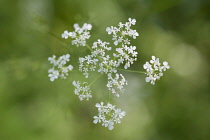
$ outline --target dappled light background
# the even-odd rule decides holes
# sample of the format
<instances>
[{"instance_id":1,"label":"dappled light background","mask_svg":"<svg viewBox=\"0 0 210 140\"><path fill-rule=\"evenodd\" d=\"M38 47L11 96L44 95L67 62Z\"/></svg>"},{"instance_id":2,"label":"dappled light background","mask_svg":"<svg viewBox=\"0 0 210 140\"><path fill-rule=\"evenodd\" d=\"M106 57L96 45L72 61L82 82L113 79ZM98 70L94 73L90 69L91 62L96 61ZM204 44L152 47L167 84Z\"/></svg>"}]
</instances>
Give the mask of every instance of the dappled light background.
<instances>
[{"instance_id":1,"label":"dappled light background","mask_svg":"<svg viewBox=\"0 0 210 140\"><path fill-rule=\"evenodd\" d=\"M210 0L105 0L103 1L97 0L4 0L0 2L0 140L90 140L165 140L206 140L210 139L210 71L209 67L210 55ZM134 28L138 31L140 35L136 40L132 40L132 45L136 46L139 53L138 60L129 70L143 70L143 64L150 59L152 55L159 57L161 62L168 61L171 69L164 73L164 76L154 86L145 82L145 74L129 73L123 72L128 82L125 92L118 98L112 97L112 102L127 113L120 124L115 125L114 130L110 131L99 124L93 124L93 116L97 114L97 109L94 105L98 102L108 100L108 93L105 87L106 77L101 77L92 87L93 97L89 102L85 101L79 101L77 96L73 94L74 88L71 84L73 80L84 80L83 75L76 70L72 71L66 80L58 79L51 83L48 76L48 70L51 66L47 59L49 56L56 55L71 54L71 63L77 70L78 66L78 58L89 54L89 50L84 47L76 47L71 45L71 41L62 39L61 36L64 30L73 30L73 23L89 23L93 25L91 33L91 38L87 43L92 44L94 40L101 39L107 41L111 39L105 30L109 26L115 26L120 22L126 22L129 17L137 19L137 23Z\"/></svg>"}]
</instances>

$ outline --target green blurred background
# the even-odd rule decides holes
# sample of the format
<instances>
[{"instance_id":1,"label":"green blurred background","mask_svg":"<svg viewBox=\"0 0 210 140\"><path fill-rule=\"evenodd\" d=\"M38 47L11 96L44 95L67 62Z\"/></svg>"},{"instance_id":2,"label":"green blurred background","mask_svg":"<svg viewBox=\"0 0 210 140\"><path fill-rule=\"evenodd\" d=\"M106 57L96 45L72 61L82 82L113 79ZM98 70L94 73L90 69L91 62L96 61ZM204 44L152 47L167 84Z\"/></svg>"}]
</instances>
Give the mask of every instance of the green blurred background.
<instances>
[{"instance_id":1,"label":"green blurred background","mask_svg":"<svg viewBox=\"0 0 210 140\"><path fill-rule=\"evenodd\" d=\"M210 54L210 0L205 0L85 0L0 0L0 140L99 140L187 140L210 140L210 95L209 82L210 72L209 68ZM88 43L90 43L99 38L108 41L110 38L105 31L106 27L116 25L120 22L126 22L129 17L137 19L137 24L134 28L141 34L137 39L132 41L132 45L136 45L139 53L138 60L130 69L133 70L142 70L142 65L149 60L152 55L159 57L161 61L167 60L171 67L157 83L153 87L150 83L145 83L145 75L130 73L123 73L127 79L129 84L124 93L120 98L113 98L112 103L126 111L127 115L123 118L122 123L115 126L114 130L110 131L99 124L92 124L93 116L97 114L97 110L94 106L96 102L107 101L107 91L105 87L106 77L101 77L92 88L93 92L93 98L88 102L86 101L80 102L77 97L73 92L74 89L71 82L78 79L83 80L83 76L77 71L73 71L66 80L57 80L54 82L50 82L48 76L48 70L51 66L46 59L50 56L55 55L71 54L71 64L77 68L78 57L87 55L90 52L85 48L78 48L71 45L70 41L61 39L61 33L65 30L71 30L74 23L84 24L84 22L93 24L92 36Z\"/></svg>"}]
</instances>

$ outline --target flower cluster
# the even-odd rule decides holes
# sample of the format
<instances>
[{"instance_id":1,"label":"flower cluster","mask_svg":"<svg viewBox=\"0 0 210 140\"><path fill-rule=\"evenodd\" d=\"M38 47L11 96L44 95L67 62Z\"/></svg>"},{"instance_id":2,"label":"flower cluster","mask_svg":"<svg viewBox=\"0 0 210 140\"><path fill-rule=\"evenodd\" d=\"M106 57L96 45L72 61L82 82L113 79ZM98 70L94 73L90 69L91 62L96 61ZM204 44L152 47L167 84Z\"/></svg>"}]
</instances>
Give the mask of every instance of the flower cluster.
<instances>
[{"instance_id":1,"label":"flower cluster","mask_svg":"<svg viewBox=\"0 0 210 140\"><path fill-rule=\"evenodd\" d=\"M89 76L89 71L96 71L102 74L104 73L107 74L108 80L107 87L115 96L119 97L119 92L123 92L124 88L123 90L124 85L127 85L127 82L122 74L118 74L117 71L117 67L121 66L120 65L118 62L111 59L110 55L107 54L107 52L111 50L111 47L108 47L109 43L108 42L104 42L100 40L97 40L99 41L93 43L91 54L84 57L80 57L79 60L79 69L85 76L87 79ZM115 77L115 78L112 77L113 73Z\"/></svg>"},{"instance_id":2,"label":"flower cluster","mask_svg":"<svg viewBox=\"0 0 210 140\"><path fill-rule=\"evenodd\" d=\"M110 91L116 96L119 97L119 92L122 92L124 90L123 86L128 84L127 83L127 82L122 74L115 74L115 78L113 78L111 73L109 73L108 76L108 81L107 86Z\"/></svg>"},{"instance_id":3,"label":"flower cluster","mask_svg":"<svg viewBox=\"0 0 210 140\"><path fill-rule=\"evenodd\" d=\"M68 39L66 38L71 37L72 39L76 39L74 40L72 40L72 45L81 46L85 46L86 44L86 39L89 39L90 38L90 34L89 30L91 30L92 26L91 24L84 23L82 27L78 27L80 26L78 24L74 24L74 29L76 30L72 32L68 32L66 29L62 35L62 38Z\"/></svg>"},{"instance_id":4,"label":"flower cluster","mask_svg":"<svg viewBox=\"0 0 210 140\"><path fill-rule=\"evenodd\" d=\"M136 21L137 20L129 18L128 20L125 24L119 23L118 28L112 26L107 28L106 30L108 33L113 35L114 45L118 45L118 46L115 50L115 52L111 55L107 54L112 48L107 46L111 44L108 42L104 42L99 39L98 41L93 43L93 45L90 49L91 51L91 55L88 55L84 57L80 57L79 60L79 69L85 76L87 79L89 76L89 71L97 71L103 74L103 73L107 74L108 80L107 86L110 91L119 98L119 93L117 92L122 92L123 90L123 86L128 84L127 83L127 82L122 74L118 74L117 68L122 64L124 64L124 69L128 68L137 60L137 56L138 52L136 52L136 46L134 46L130 45L130 41L127 37L131 37L136 40L136 36L140 36L139 35L136 30L132 30L130 26L135 25ZM115 78L111 78L114 73ZM120 80L121 77L121 82Z\"/></svg>"},{"instance_id":5,"label":"flower cluster","mask_svg":"<svg viewBox=\"0 0 210 140\"><path fill-rule=\"evenodd\" d=\"M109 33L107 34L112 34L112 40L114 40L114 45L119 46L116 50L117 53L113 53L114 57L116 57L119 66L120 62L121 63L123 64L125 61L124 69L126 69L137 60L137 56L138 52L134 51L136 50L136 46L128 46L130 45L130 41L128 37L132 37L133 39L137 39L135 38L140 35L138 33L136 30L132 30L131 27L133 25L135 25L136 21L135 19L128 18L128 22L124 23L126 24L119 23L118 27L113 27L113 26L105 28L107 29L105 30ZM119 45L120 44L122 45Z\"/></svg>"},{"instance_id":6,"label":"flower cluster","mask_svg":"<svg viewBox=\"0 0 210 140\"><path fill-rule=\"evenodd\" d=\"M129 36L133 38L134 39L136 39L136 36L139 36L138 32L136 30L132 30L131 27L133 25L135 25L136 21L137 20L133 19L129 18L128 20L130 20L124 24L123 24L120 22L118 26L119 27L113 27L113 26L105 28L107 29L105 30L109 33L107 34L112 34L113 39L112 37L112 39L115 41L114 44L115 45L117 46L120 42L121 43L129 45L130 44L130 40L125 36Z\"/></svg>"},{"instance_id":7,"label":"flower cluster","mask_svg":"<svg viewBox=\"0 0 210 140\"><path fill-rule=\"evenodd\" d=\"M88 100L90 99L88 98L92 98L90 87L89 87L87 82L83 82L82 84L78 81L73 81L72 83L75 87L74 93L77 95L78 95L78 96L81 101L85 99Z\"/></svg>"},{"instance_id":8,"label":"flower cluster","mask_svg":"<svg viewBox=\"0 0 210 140\"><path fill-rule=\"evenodd\" d=\"M103 72L106 73L110 71L113 71L108 69L108 63L110 63L109 58L110 58L109 55L106 55L106 51L110 51L111 49L111 47L108 47L109 43L108 42L104 42L100 40L97 40L99 41L93 43L91 54L84 57L80 57L79 60L79 70L84 74L87 79L89 75L88 71L95 71L97 68L97 71L103 73ZM111 70L111 67L110 68Z\"/></svg>"},{"instance_id":9,"label":"flower cluster","mask_svg":"<svg viewBox=\"0 0 210 140\"><path fill-rule=\"evenodd\" d=\"M86 79L87 78L89 77L89 71L95 71L98 60L97 58L93 58L92 55L88 55L83 58L82 57L80 58L79 59L79 64L80 62L79 67L79 71L83 72L83 76L84 74Z\"/></svg>"},{"instance_id":10,"label":"flower cluster","mask_svg":"<svg viewBox=\"0 0 210 140\"><path fill-rule=\"evenodd\" d=\"M106 86L109 92L107 93L111 93L118 98L124 90L124 86L128 84L124 76L118 72L123 71L129 71L133 72L142 73L141 71L135 71L127 70L137 59L138 52L136 50L136 46L131 45L130 39L135 39L140 34L135 30L131 29L132 26L136 24L136 20L130 18L124 24L120 22L117 27L112 26L106 28L107 33L112 36L113 43L111 47L110 42L103 41L99 39L92 44L92 46L89 46L86 41L90 38L90 31L93 25L85 23L81 28L78 24L74 24L74 31L70 32L66 30L61 36L65 39L72 38L72 45L81 46L86 46L90 50L90 54L83 57L79 57L79 71L87 78L91 77L90 72L96 72L101 75L103 74L107 76L107 82ZM98 109L98 115L93 117L94 119L93 124L101 123L103 127L108 127L109 131L114 128L114 124L121 123L121 119L127 114L120 109L116 109L115 106L109 103L105 105L102 102L95 105ZM56 59L56 56L49 57L48 59L53 66L49 71L49 75L51 82L60 77L65 79L69 72L73 69L73 65L67 65L67 62L70 61L70 55L66 54ZM147 75L146 82L150 82L154 85L156 81L160 79L161 76L163 76L163 72L170 68L168 62L164 61L163 65L159 62L159 58L152 56L152 60L144 64L143 67L146 71L145 74ZM89 85L87 82L73 81L72 83L75 88L73 93L78 96L79 100L88 100L93 97L91 93L90 86L100 77L96 77ZM123 69L119 67L125 68Z\"/></svg>"},{"instance_id":11,"label":"flower cluster","mask_svg":"<svg viewBox=\"0 0 210 140\"><path fill-rule=\"evenodd\" d=\"M114 128L114 124L117 123L121 123L121 119L126 115L125 111L123 111L120 109L115 109L115 105L113 105L109 103L106 105L105 106L103 102L99 103L101 104L98 103L95 105L98 109L98 115L93 117L94 119L93 123L97 124L98 123L102 123L102 126L107 127L108 127L109 130L112 130Z\"/></svg>"},{"instance_id":12,"label":"flower cluster","mask_svg":"<svg viewBox=\"0 0 210 140\"><path fill-rule=\"evenodd\" d=\"M71 65L65 66L67 63L68 62L70 61L70 55L68 54L61 56L56 60L56 56L54 54L53 56L48 58L48 62L49 60L50 62L53 66L52 68L48 70L49 74L48 76L50 77L50 81L53 81L59 77L65 79L66 79L66 76L68 76L68 72L72 70L73 68L73 66Z\"/></svg>"},{"instance_id":13,"label":"flower cluster","mask_svg":"<svg viewBox=\"0 0 210 140\"><path fill-rule=\"evenodd\" d=\"M113 54L117 59L118 64L123 63L125 62L124 69L126 69L130 67L130 65L134 63L134 61L137 61L137 56L138 52L134 51L136 50L136 46L132 46L128 47L127 45L122 44L122 47L120 48L116 48L116 52L118 52Z\"/></svg>"},{"instance_id":14,"label":"flower cluster","mask_svg":"<svg viewBox=\"0 0 210 140\"><path fill-rule=\"evenodd\" d=\"M159 80L162 75L163 77L163 71L165 71L171 67L168 64L168 62L164 61L162 67L161 64L159 61L159 58L157 58L154 56L152 56L152 61L151 59L149 64L149 62L146 62L143 66L143 67L146 71L146 75L149 76L145 78L146 82L152 82L150 83L154 85L156 80Z\"/></svg>"}]
</instances>

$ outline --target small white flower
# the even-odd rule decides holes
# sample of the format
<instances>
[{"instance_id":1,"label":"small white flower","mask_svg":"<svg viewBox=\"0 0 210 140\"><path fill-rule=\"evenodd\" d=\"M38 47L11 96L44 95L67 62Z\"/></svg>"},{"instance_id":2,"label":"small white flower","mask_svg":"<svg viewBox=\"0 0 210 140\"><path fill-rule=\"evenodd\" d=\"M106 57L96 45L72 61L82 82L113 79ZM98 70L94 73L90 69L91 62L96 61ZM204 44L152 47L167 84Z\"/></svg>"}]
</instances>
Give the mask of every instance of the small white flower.
<instances>
[{"instance_id":1,"label":"small white flower","mask_svg":"<svg viewBox=\"0 0 210 140\"><path fill-rule=\"evenodd\" d=\"M113 26L109 27L107 27L106 30L108 33L109 34L113 34L111 33L115 34L115 31Z\"/></svg>"},{"instance_id":2,"label":"small white flower","mask_svg":"<svg viewBox=\"0 0 210 140\"><path fill-rule=\"evenodd\" d=\"M72 71L73 70L73 66L71 65L70 65L66 67L69 69L67 70Z\"/></svg>"},{"instance_id":3,"label":"small white flower","mask_svg":"<svg viewBox=\"0 0 210 140\"><path fill-rule=\"evenodd\" d=\"M62 38L68 39L69 33L66 29L62 35Z\"/></svg>"},{"instance_id":4,"label":"small white flower","mask_svg":"<svg viewBox=\"0 0 210 140\"><path fill-rule=\"evenodd\" d=\"M91 30L92 29L92 25L90 24L85 23L83 26L83 29L86 30Z\"/></svg>"},{"instance_id":5,"label":"small white flower","mask_svg":"<svg viewBox=\"0 0 210 140\"><path fill-rule=\"evenodd\" d=\"M135 25L136 21L136 19L132 19L130 18L128 19L131 24L134 25Z\"/></svg>"},{"instance_id":6,"label":"small white flower","mask_svg":"<svg viewBox=\"0 0 210 140\"><path fill-rule=\"evenodd\" d=\"M95 116L93 117L94 119L93 123L95 124L100 123L102 118L99 116Z\"/></svg>"},{"instance_id":7,"label":"small white flower","mask_svg":"<svg viewBox=\"0 0 210 140\"><path fill-rule=\"evenodd\" d=\"M148 62L146 62L143 66L144 70L145 68L147 72L153 70L152 67L152 65Z\"/></svg>"},{"instance_id":8,"label":"small white flower","mask_svg":"<svg viewBox=\"0 0 210 140\"><path fill-rule=\"evenodd\" d=\"M128 33L129 36L133 37L133 39L137 39L135 38L140 35L138 33L136 30L129 30Z\"/></svg>"},{"instance_id":9,"label":"small white flower","mask_svg":"<svg viewBox=\"0 0 210 140\"><path fill-rule=\"evenodd\" d=\"M79 25L80 24L75 23L77 24L74 24L73 26L77 32L80 28Z\"/></svg>"},{"instance_id":10,"label":"small white flower","mask_svg":"<svg viewBox=\"0 0 210 140\"><path fill-rule=\"evenodd\" d=\"M118 28L121 28L125 25L120 22L118 26L120 27Z\"/></svg>"},{"instance_id":11,"label":"small white flower","mask_svg":"<svg viewBox=\"0 0 210 140\"><path fill-rule=\"evenodd\" d=\"M162 68L164 72L165 71L167 70L165 69L170 69L170 65L169 67L168 62L164 61L163 64Z\"/></svg>"},{"instance_id":12,"label":"small white flower","mask_svg":"<svg viewBox=\"0 0 210 140\"><path fill-rule=\"evenodd\" d=\"M49 71L50 74L48 76L50 77L50 81L53 81L58 78L59 74L59 72L57 70L51 69Z\"/></svg>"},{"instance_id":13,"label":"small white flower","mask_svg":"<svg viewBox=\"0 0 210 140\"><path fill-rule=\"evenodd\" d=\"M114 123L115 122L109 121L107 122L108 128L109 130L113 130L114 126L113 127ZM105 125L105 127L106 127L106 126Z\"/></svg>"},{"instance_id":14,"label":"small white flower","mask_svg":"<svg viewBox=\"0 0 210 140\"><path fill-rule=\"evenodd\" d=\"M56 60L56 56L54 54L53 56L48 58L48 62L49 60L51 64L55 64L56 62L55 58Z\"/></svg>"},{"instance_id":15,"label":"small white flower","mask_svg":"<svg viewBox=\"0 0 210 140\"><path fill-rule=\"evenodd\" d=\"M156 79L156 78L152 76L154 75L149 75L149 77L146 77L145 80L146 82L150 82L151 80L151 84L153 84L154 86Z\"/></svg>"}]
</instances>

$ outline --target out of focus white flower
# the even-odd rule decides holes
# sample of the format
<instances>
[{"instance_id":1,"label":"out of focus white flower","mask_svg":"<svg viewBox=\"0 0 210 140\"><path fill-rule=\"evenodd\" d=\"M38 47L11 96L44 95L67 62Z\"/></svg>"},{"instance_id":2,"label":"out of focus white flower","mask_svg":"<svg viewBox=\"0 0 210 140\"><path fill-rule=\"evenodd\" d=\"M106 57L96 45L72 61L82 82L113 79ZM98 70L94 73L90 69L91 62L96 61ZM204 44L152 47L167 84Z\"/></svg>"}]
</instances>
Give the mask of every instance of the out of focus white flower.
<instances>
[{"instance_id":1,"label":"out of focus white flower","mask_svg":"<svg viewBox=\"0 0 210 140\"><path fill-rule=\"evenodd\" d=\"M136 21L137 20L133 19L130 18L128 19L131 24L134 25L135 25Z\"/></svg>"},{"instance_id":2,"label":"out of focus white flower","mask_svg":"<svg viewBox=\"0 0 210 140\"><path fill-rule=\"evenodd\" d=\"M73 66L71 65L65 66L67 63L68 62L70 61L70 56L71 55L67 54L62 56L60 56L57 60L55 55L52 55L54 56L48 58L48 60L53 66L52 68L48 70L49 75L48 76L50 77L50 81L53 81L59 77L63 79L66 79L66 76L69 74L67 73L73 69Z\"/></svg>"},{"instance_id":3,"label":"out of focus white flower","mask_svg":"<svg viewBox=\"0 0 210 140\"><path fill-rule=\"evenodd\" d=\"M82 27L81 28L78 24L74 24L74 26L73 26L75 30L76 31L71 32L65 31L64 32L62 35L62 39L63 38L67 39L69 37L75 40L72 40L72 45L81 46L85 46L86 44L86 40L90 38L90 32L88 32L92 29L92 25L90 24L84 23Z\"/></svg>"},{"instance_id":4,"label":"out of focus white flower","mask_svg":"<svg viewBox=\"0 0 210 140\"><path fill-rule=\"evenodd\" d=\"M167 64L169 63L165 61L164 60L162 68L164 72L165 71L167 71L165 70L170 68L171 67Z\"/></svg>"},{"instance_id":5,"label":"out of focus white flower","mask_svg":"<svg viewBox=\"0 0 210 140\"><path fill-rule=\"evenodd\" d=\"M68 39L69 35L69 33L66 29L62 35L62 38Z\"/></svg>"},{"instance_id":6,"label":"out of focus white flower","mask_svg":"<svg viewBox=\"0 0 210 140\"><path fill-rule=\"evenodd\" d=\"M53 81L58 78L59 74L59 72L58 71L53 69L49 69L49 71L47 71L51 74L47 75L50 77L50 81Z\"/></svg>"},{"instance_id":7,"label":"out of focus white flower","mask_svg":"<svg viewBox=\"0 0 210 140\"><path fill-rule=\"evenodd\" d=\"M90 87L89 87L87 82L80 83L79 81L73 81L72 83L75 87L74 93L76 93L74 94L79 96L77 97L81 100L79 101L85 100L83 99L89 100L89 98L92 98Z\"/></svg>"}]
</instances>

